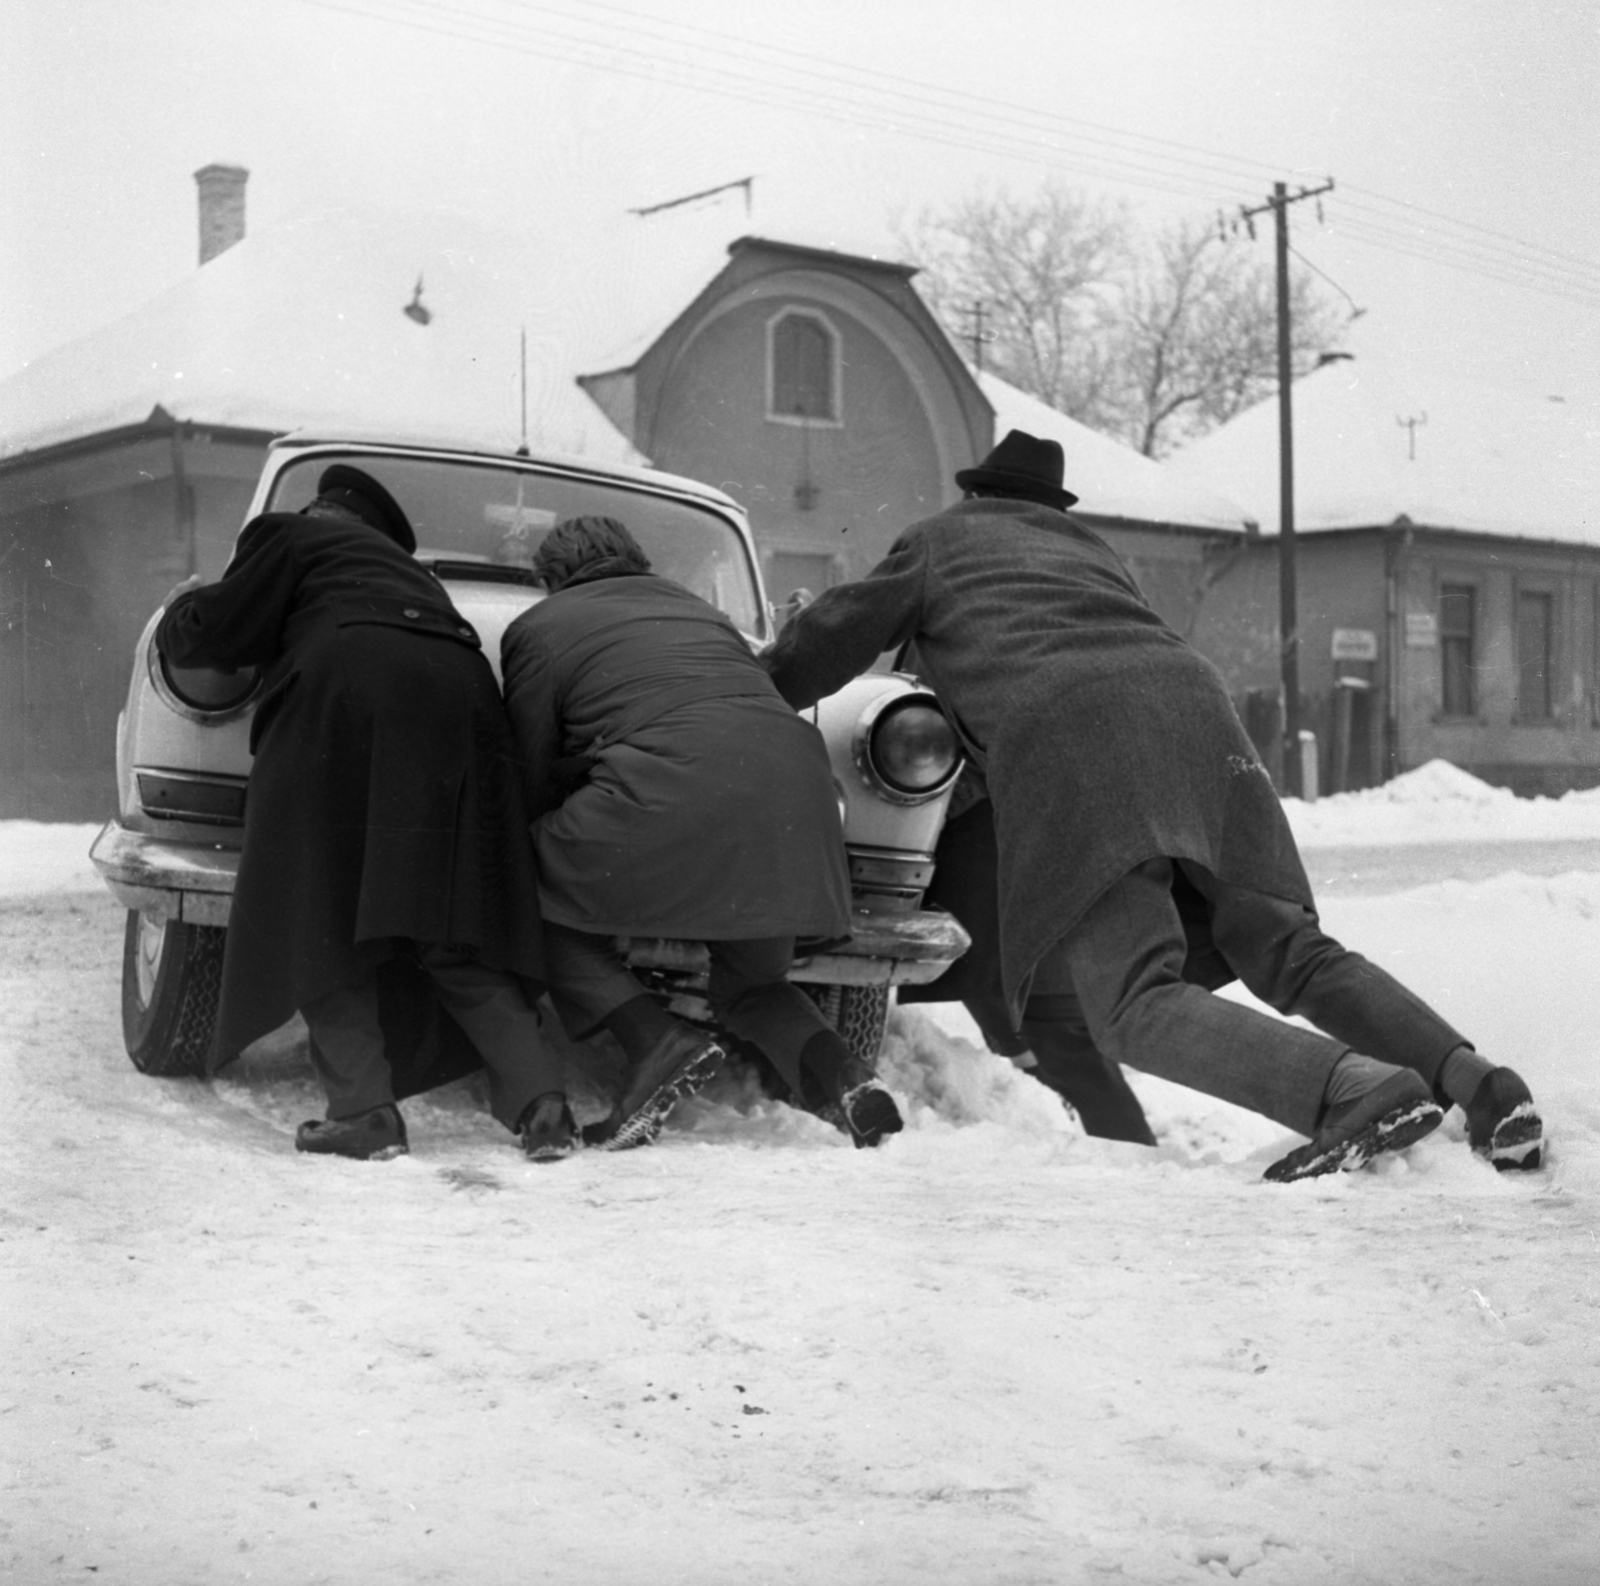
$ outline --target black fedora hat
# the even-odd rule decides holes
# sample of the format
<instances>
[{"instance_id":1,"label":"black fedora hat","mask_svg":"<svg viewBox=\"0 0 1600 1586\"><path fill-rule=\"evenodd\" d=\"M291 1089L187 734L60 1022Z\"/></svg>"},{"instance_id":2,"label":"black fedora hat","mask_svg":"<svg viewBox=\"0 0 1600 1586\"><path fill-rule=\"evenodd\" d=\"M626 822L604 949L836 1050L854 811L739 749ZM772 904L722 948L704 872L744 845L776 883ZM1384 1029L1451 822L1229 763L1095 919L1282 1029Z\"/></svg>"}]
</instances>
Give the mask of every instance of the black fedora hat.
<instances>
[{"instance_id":1,"label":"black fedora hat","mask_svg":"<svg viewBox=\"0 0 1600 1586\"><path fill-rule=\"evenodd\" d=\"M1063 509L1075 504L1079 498L1063 488L1064 454L1061 445L1053 440L1038 438L1013 428L976 467L959 471L954 476L957 486L964 490L995 489Z\"/></svg>"},{"instance_id":2,"label":"black fedora hat","mask_svg":"<svg viewBox=\"0 0 1600 1586\"><path fill-rule=\"evenodd\" d=\"M405 513L387 489L370 474L350 464L336 463L324 470L318 482L317 499L328 500L354 513L372 527L387 535L408 552L416 551L415 535Z\"/></svg>"}]
</instances>

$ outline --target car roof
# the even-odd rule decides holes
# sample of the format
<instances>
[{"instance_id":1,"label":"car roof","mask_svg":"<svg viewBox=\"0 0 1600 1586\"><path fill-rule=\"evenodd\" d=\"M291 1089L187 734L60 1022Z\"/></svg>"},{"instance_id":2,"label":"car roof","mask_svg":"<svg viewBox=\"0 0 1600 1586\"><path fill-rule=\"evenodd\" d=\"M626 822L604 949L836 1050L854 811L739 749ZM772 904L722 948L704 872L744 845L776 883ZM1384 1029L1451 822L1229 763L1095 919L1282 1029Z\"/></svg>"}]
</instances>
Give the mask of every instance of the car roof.
<instances>
[{"instance_id":1,"label":"car roof","mask_svg":"<svg viewBox=\"0 0 1600 1586\"><path fill-rule=\"evenodd\" d=\"M509 452L492 448L480 448L423 437L396 436L392 431L379 435L342 428L338 431L298 430L276 438L270 444L269 453L346 449L411 456L423 455L473 462L489 461L514 466L548 467L601 480L684 494L744 515L743 507L724 492L699 480L650 468L600 462L590 458L553 452Z\"/></svg>"}]
</instances>

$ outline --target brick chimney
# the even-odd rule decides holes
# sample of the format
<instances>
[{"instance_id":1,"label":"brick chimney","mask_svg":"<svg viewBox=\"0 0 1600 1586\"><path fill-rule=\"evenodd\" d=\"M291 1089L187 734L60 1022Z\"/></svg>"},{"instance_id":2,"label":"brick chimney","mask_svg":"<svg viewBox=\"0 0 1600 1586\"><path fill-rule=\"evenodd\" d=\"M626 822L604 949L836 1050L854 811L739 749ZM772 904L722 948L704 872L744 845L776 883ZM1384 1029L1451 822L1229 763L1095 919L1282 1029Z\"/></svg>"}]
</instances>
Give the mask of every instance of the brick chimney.
<instances>
[{"instance_id":1,"label":"brick chimney","mask_svg":"<svg viewBox=\"0 0 1600 1586\"><path fill-rule=\"evenodd\" d=\"M200 264L204 264L242 240L245 234L245 190L249 172L242 167L211 163L193 173L198 187L199 242Z\"/></svg>"}]
</instances>

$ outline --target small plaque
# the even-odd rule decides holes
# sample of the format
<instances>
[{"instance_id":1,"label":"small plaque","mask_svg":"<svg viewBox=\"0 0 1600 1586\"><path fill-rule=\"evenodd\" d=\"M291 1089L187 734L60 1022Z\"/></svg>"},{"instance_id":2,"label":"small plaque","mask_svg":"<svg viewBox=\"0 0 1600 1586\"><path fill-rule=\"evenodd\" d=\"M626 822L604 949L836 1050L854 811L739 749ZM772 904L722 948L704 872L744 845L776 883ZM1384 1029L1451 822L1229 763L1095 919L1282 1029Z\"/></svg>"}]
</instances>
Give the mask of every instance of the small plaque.
<instances>
[{"instance_id":1,"label":"small plaque","mask_svg":"<svg viewBox=\"0 0 1600 1586\"><path fill-rule=\"evenodd\" d=\"M1335 628L1332 632L1331 659L1339 661L1373 662L1378 658L1378 643L1376 633L1371 630L1348 628Z\"/></svg>"},{"instance_id":2,"label":"small plaque","mask_svg":"<svg viewBox=\"0 0 1600 1586\"><path fill-rule=\"evenodd\" d=\"M1438 623L1436 615L1431 612L1407 612L1405 620L1405 643L1408 648L1432 649L1438 647Z\"/></svg>"}]
</instances>

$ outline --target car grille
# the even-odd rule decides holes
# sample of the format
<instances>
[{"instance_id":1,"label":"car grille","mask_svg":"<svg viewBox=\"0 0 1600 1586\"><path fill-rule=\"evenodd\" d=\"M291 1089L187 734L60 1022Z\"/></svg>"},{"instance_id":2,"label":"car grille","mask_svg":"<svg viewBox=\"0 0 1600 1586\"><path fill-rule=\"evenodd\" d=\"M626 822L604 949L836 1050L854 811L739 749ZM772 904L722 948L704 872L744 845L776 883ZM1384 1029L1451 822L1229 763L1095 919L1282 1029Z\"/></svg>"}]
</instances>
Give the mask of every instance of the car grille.
<instances>
[{"instance_id":1,"label":"car grille","mask_svg":"<svg viewBox=\"0 0 1600 1586\"><path fill-rule=\"evenodd\" d=\"M890 850L851 847L848 851L849 869L853 901L856 907L885 912L910 912L918 908L934 871L933 856Z\"/></svg>"}]
</instances>

